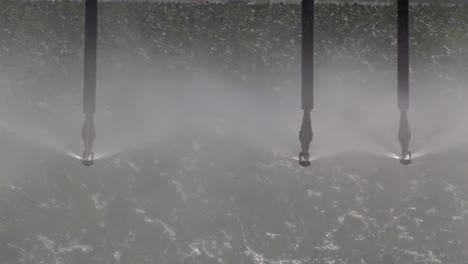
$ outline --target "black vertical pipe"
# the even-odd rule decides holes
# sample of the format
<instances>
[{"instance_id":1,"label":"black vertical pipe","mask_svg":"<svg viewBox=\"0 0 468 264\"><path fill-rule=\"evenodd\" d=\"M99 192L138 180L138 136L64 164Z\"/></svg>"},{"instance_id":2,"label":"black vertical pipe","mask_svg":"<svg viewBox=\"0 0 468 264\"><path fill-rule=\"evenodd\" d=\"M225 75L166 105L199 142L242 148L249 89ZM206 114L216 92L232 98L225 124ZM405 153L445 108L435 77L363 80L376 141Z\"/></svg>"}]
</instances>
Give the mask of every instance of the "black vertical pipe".
<instances>
[{"instance_id":1,"label":"black vertical pipe","mask_svg":"<svg viewBox=\"0 0 468 264\"><path fill-rule=\"evenodd\" d=\"M398 0L398 107L400 111L400 127L398 133L398 137L401 147L401 155L400 164L407 165L411 164L411 151L409 150L409 146L411 139L411 132L407 115L407 112L409 108L409 0Z\"/></svg>"},{"instance_id":2,"label":"black vertical pipe","mask_svg":"<svg viewBox=\"0 0 468 264\"><path fill-rule=\"evenodd\" d=\"M408 110L409 106L409 0L398 0L398 106L400 110L404 111Z\"/></svg>"},{"instance_id":3,"label":"black vertical pipe","mask_svg":"<svg viewBox=\"0 0 468 264\"><path fill-rule=\"evenodd\" d=\"M96 94L97 48L97 22L98 0L85 0L85 43L84 66L84 78L83 101L83 110L85 114L85 119L82 131L82 137L84 145L84 148L82 160L83 165L90 166L94 163L93 144L95 137L94 115L96 110Z\"/></svg>"},{"instance_id":4,"label":"black vertical pipe","mask_svg":"<svg viewBox=\"0 0 468 264\"><path fill-rule=\"evenodd\" d=\"M299 165L306 167L310 165L309 154L309 149L313 136L310 114L313 108L314 69L314 40L313 36L314 32L314 0L302 0L302 54L301 91L301 106L303 110L303 119L299 135L299 139L301 144L301 151L299 154Z\"/></svg>"},{"instance_id":5,"label":"black vertical pipe","mask_svg":"<svg viewBox=\"0 0 468 264\"><path fill-rule=\"evenodd\" d=\"M305 111L311 111L313 108L314 72L314 0L303 0L302 3L302 73L302 109Z\"/></svg>"},{"instance_id":6,"label":"black vertical pipe","mask_svg":"<svg viewBox=\"0 0 468 264\"><path fill-rule=\"evenodd\" d=\"M94 114L96 109L96 92L97 48L97 24L98 0L85 0L85 40L84 75L84 102L83 106L85 115L90 115Z\"/></svg>"}]
</instances>

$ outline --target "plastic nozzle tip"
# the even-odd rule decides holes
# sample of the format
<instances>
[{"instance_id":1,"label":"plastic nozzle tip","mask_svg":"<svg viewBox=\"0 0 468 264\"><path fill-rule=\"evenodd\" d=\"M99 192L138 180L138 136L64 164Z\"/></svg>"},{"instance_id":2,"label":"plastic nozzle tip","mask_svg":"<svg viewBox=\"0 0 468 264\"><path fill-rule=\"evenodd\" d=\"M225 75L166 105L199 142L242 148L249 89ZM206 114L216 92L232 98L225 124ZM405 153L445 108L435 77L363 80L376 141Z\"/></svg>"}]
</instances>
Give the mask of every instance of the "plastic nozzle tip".
<instances>
[{"instance_id":1,"label":"plastic nozzle tip","mask_svg":"<svg viewBox=\"0 0 468 264\"><path fill-rule=\"evenodd\" d=\"M82 161L81 161L83 165L88 167L94 164L94 153L87 153L86 150L83 154Z\"/></svg>"},{"instance_id":2,"label":"plastic nozzle tip","mask_svg":"<svg viewBox=\"0 0 468 264\"><path fill-rule=\"evenodd\" d=\"M303 152L299 153L299 165L303 167L307 167L311 165L311 163L309 159L309 153L306 153Z\"/></svg>"},{"instance_id":3,"label":"plastic nozzle tip","mask_svg":"<svg viewBox=\"0 0 468 264\"><path fill-rule=\"evenodd\" d=\"M94 161L92 160L82 160L82 164L85 166L89 167L93 165L94 163Z\"/></svg>"},{"instance_id":4,"label":"plastic nozzle tip","mask_svg":"<svg viewBox=\"0 0 468 264\"><path fill-rule=\"evenodd\" d=\"M408 165L412 163L411 151L406 152L408 153L403 153L402 158L401 156L400 163L403 165Z\"/></svg>"}]
</instances>

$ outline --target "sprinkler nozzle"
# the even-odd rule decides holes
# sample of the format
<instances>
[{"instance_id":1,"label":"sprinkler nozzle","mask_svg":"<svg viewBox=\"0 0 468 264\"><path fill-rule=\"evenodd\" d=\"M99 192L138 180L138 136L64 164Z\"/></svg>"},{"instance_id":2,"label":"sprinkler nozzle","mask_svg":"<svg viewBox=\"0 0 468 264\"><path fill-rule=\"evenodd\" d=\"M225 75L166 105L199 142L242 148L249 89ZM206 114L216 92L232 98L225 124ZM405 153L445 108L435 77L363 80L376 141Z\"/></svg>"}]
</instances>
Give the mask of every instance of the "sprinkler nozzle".
<instances>
[{"instance_id":1,"label":"sprinkler nozzle","mask_svg":"<svg viewBox=\"0 0 468 264\"><path fill-rule=\"evenodd\" d=\"M94 119L92 115L86 115L84 124L82 130L82 136L84 147L83 155L82 160L82 164L86 166L91 166L94 162L93 143L95 138L95 134Z\"/></svg>"},{"instance_id":2,"label":"sprinkler nozzle","mask_svg":"<svg viewBox=\"0 0 468 264\"><path fill-rule=\"evenodd\" d=\"M304 114L300 131L299 135L299 139L301 144L301 151L299 154L299 165L303 167L307 167L310 166L309 152L309 148L313 138L313 134L311 126L310 111L311 110L304 110Z\"/></svg>"},{"instance_id":3,"label":"sprinkler nozzle","mask_svg":"<svg viewBox=\"0 0 468 264\"><path fill-rule=\"evenodd\" d=\"M303 167L307 167L311 165L311 163L309 157L309 153L307 152L300 152L299 155L299 165Z\"/></svg>"},{"instance_id":4,"label":"sprinkler nozzle","mask_svg":"<svg viewBox=\"0 0 468 264\"><path fill-rule=\"evenodd\" d=\"M407 151L403 151L402 154L400 161L401 164L404 165L408 165L412 163L412 155L410 150L405 150Z\"/></svg>"},{"instance_id":5,"label":"sprinkler nozzle","mask_svg":"<svg viewBox=\"0 0 468 264\"><path fill-rule=\"evenodd\" d=\"M401 111L400 126L399 132L398 133L398 137L400 142L402 153L401 151L401 156L400 163L404 165L408 165L412 163L411 151L409 150L409 146L411 139L411 132L409 126L409 124L406 111Z\"/></svg>"},{"instance_id":6,"label":"sprinkler nozzle","mask_svg":"<svg viewBox=\"0 0 468 264\"><path fill-rule=\"evenodd\" d=\"M91 152L87 152L86 149L83 153L82 162L83 165L88 167L94 164L94 154L91 150Z\"/></svg>"}]
</instances>

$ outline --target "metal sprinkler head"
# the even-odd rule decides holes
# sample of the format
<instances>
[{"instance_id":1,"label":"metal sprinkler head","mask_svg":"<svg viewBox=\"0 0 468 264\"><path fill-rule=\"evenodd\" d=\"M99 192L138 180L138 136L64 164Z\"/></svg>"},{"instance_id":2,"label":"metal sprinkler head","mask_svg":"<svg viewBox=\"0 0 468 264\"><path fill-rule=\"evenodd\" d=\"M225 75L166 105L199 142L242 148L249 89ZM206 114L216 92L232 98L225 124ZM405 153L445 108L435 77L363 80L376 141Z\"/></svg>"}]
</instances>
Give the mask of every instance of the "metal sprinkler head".
<instances>
[{"instance_id":1,"label":"metal sprinkler head","mask_svg":"<svg viewBox=\"0 0 468 264\"><path fill-rule=\"evenodd\" d=\"M401 157L400 162L403 165L410 165L412 162L412 158L411 151L409 150L403 152Z\"/></svg>"},{"instance_id":2,"label":"metal sprinkler head","mask_svg":"<svg viewBox=\"0 0 468 264\"><path fill-rule=\"evenodd\" d=\"M88 167L94 164L94 153L92 152L87 153L85 150L82 157L82 161L81 161L83 165Z\"/></svg>"},{"instance_id":3,"label":"metal sprinkler head","mask_svg":"<svg viewBox=\"0 0 468 264\"><path fill-rule=\"evenodd\" d=\"M91 166L94 162L93 141L94 143L95 137L94 116L92 115L87 114L85 117L85 121L83 125L82 132L82 137L83 141L84 149L82 157L82 164L86 166Z\"/></svg>"},{"instance_id":4,"label":"metal sprinkler head","mask_svg":"<svg viewBox=\"0 0 468 264\"><path fill-rule=\"evenodd\" d=\"M299 165L303 167L309 167L311 164L309 154L308 152L300 152L299 155Z\"/></svg>"}]
</instances>

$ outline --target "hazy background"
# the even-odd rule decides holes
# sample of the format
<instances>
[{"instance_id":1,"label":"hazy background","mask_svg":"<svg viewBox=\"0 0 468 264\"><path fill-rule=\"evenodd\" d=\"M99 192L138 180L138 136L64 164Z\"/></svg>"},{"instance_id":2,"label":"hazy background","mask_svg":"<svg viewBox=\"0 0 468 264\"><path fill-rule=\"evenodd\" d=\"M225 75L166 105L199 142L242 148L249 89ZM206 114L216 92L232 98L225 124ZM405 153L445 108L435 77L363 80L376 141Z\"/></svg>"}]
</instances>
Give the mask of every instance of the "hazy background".
<instances>
[{"instance_id":1,"label":"hazy background","mask_svg":"<svg viewBox=\"0 0 468 264\"><path fill-rule=\"evenodd\" d=\"M413 135L412 148L416 154L415 164L405 169L390 156L400 151L397 136L399 114L396 101L396 6L318 4L316 10L316 32L315 108L313 112L314 141L310 149L314 158L320 158L308 169L299 168L293 158L299 150L298 133L302 116L300 108L300 5L279 5L142 3L138 1L101 3L99 12L97 130L95 152L102 156L92 168L84 168L74 156L81 154L83 38L84 4L76 1L19 1L5 0L0 3L0 107L2 186L0 197L0 263L269 263L378 263L383 254L391 253L402 263L466 263L466 205L466 103L468 25L465 6L412 6L411 11L411 106L409 114Z\"/></svg>"}]
</instances>

